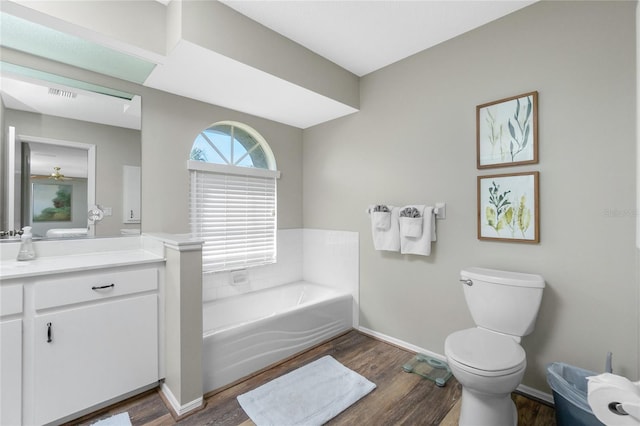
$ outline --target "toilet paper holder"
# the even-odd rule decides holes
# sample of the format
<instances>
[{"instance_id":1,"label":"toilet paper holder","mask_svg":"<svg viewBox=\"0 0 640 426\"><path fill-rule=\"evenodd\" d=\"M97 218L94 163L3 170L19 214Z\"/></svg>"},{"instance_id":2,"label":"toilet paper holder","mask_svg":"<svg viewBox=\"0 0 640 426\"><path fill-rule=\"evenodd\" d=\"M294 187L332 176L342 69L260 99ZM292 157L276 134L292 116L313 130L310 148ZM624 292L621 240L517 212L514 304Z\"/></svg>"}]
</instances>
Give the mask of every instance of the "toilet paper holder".
<instances>
[{"instance_id":1,"label":"toilet paper holder","mask_svg":"<svg viewBox=\"0 0 640 426\"><path fill-rule=\"evenodd\" d=\"M623 404L618 402L612 402L608 404L608 407L611 412L615 414L622 415L628 415L630 414L626 412L623 407Z\"/></svg>"},{"instance_id":2,"label":"toilet paper holder","mask_svg":"<svg viewBox=\"0 0 640 426\"><path fill-rule=\"evenodd\" d=\"M632 403L624 402L623 403L617 402L610 402L608 405L609 410L613 413L618 415L625 416L630 416L637 420L640 420L640 404L636 403Z\"/></svg>"},{"instance_id":3,"label":"toilet paper holder","mask_svg":"<svg viewBox=\"0 0 640 426\"><path fill-rule=\"evenodd\" d=\"M617 402L616 401L608 403L608 408L612 413L623 416L630 415L624 408L623 403ZM605 367L605 371L612 374L612 353L608 352L607 354ZM637 407L637 404L633 404L635 408L640 409L640 407Z\"/></svg>"}]
</instances>

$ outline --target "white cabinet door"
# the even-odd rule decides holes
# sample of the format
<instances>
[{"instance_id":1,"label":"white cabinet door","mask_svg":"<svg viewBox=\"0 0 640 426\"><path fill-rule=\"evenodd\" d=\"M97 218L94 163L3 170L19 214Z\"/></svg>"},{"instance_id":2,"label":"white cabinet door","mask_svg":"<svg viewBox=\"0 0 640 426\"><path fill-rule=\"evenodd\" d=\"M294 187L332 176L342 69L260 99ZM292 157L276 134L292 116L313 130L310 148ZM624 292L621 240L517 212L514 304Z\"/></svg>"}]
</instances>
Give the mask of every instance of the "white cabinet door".
<instances>
[{"instance_id":1,"label":"white cabinet door","mask_svg":"<svg viewBox=\"0 0 640 426\"><path fill-rule=\"evenodd\" d=\"M35 423L40 424L50 422L158 381L158 295L152 294L119 300L110 301L36 316L34 322L34 389Z\"/></svg>"},{"instance_id":2,"label":"white cabinet door","mask_svg":"<svg viewBox=\"0 0 640 426\"><path fill-rule=\"evenodd\" d=\"M21 414L22 408L22 319L16 319L14 320L0 322L0 425L18 425L22 424L22 418Z\"/></svg>"},{"instance_id":3,"label":"white cabinet door","mask_svg":"<svg viewBox=\"0 0 640 426\"><path fill-rule=\"evenodd\" d=\"M136 166L123 166L123 223L140 223L141 197L141 168Z\"/></svg>"}]
</instances>

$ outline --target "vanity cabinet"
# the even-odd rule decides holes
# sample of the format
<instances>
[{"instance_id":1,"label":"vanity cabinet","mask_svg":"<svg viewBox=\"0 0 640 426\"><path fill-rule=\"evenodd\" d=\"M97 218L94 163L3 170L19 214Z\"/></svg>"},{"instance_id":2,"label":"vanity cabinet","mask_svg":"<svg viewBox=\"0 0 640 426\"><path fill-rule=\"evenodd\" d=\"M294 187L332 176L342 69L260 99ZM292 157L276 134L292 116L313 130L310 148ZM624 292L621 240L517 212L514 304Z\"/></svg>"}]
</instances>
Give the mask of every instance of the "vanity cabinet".
<instances>
[{"instance_id":1,"label":"vanity cabinet","mask_svg":"<svg viewBox=\"0 0 640 426\"><path fill-rule=\"evenodd\" d=\"M0 275L0 425L28 425L61 424L156 386L163 376L163 312L160 308L164 300L164 256L139 249L68 254L59 256L42 256L31 262L1 261ZM111 242L102 240L79 243L92 247L103 248ZM132 244L130 238L117 246Z\"/></svg>"},{"instance_id":2,"label":"vanity cabinet","mask_svg":"<svg viewBox=\"0 0 640 426\"><path fill-rule=\"evenodd\" d=\"M23 288L21 284L0 287L0 412L0 425L20 425L22 421L22 336Z\"/></svg>"},{"instance_id":3,"label":"vanity cabinet","mask_svg":"<svg viewBox=\"0 0 640 426\"><path fill-rule=\"evenodd\" d=\"M146 267L102 272L67 274L63 277L38 280L33 287L35 314L33 320L33 408L35 424L47 424L132 391L157 382L159 378L158 355L158 269Z\"/></svg>"}]
</instances>

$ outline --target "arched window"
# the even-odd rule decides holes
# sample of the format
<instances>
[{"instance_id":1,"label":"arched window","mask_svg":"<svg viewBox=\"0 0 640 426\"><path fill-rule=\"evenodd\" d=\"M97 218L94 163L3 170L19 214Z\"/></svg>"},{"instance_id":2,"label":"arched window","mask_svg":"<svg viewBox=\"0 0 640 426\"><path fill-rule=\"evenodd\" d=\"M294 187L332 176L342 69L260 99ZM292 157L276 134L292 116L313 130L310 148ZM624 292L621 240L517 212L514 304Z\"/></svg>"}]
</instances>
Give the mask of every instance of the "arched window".
<instances>
[{"instance_id":1,"label":"arched window","mask_svg":"<svg viewBox=\"0 0 640 426\"><path fill-rule=\"evenodd\" d=\"M205 241L203 248L203 271L232 270L276 262L276 180L279 176L271 149L262 136L252 128L241 123L231 122L219 122L202 131L193 142L188 165L191 177L190 190L190 223L192 235Z\"/></svg>"},{"instance_id":2,"label":"arched window","mask_svg":"<svg viewBox=\"0 0 640 426\"><path fill-rule=\"evenodd\" d=\"M249 167L272 170L276 169L274 157L268 145L262 136L250 127L237 122L219 122L204 130L195 138L190 155L191 160L201 161L232 166Z\"/></svg>"}]
</instances>

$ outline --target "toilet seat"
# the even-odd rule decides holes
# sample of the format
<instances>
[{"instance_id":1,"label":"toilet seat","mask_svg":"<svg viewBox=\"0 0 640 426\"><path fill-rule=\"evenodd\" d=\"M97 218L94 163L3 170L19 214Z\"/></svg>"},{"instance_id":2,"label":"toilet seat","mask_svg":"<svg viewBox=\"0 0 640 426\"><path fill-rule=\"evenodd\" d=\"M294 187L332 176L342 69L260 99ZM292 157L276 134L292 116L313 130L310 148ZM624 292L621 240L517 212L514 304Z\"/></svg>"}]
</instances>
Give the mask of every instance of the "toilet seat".
<instances>
[{"instance_id":1,"label":"toilet seat","mask_svg":"<svg viewBox=\"0 0 640 426\"><path fill-rule=\"evenodd\" d=\"M448 336L445 342L445 353L450 362L454 362L461 368L473 374L481 376L500 376L510 374L526 368L526 354L524 350L513 338L480 328L473 328L455 332Z\"/></svg>"}]
</instances>

